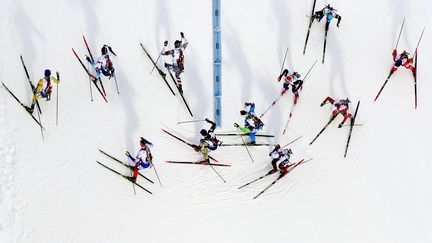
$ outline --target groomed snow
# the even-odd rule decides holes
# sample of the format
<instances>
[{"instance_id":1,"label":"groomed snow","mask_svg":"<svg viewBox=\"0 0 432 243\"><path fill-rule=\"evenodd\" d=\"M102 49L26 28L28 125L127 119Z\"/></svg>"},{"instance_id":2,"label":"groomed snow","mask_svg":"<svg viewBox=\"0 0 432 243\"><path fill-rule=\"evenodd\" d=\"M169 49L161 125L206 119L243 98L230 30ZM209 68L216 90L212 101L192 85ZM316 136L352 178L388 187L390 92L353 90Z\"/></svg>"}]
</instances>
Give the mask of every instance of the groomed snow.
<instances>
[{"instance_id":1,"label":"groomed snow","mask_svg":"<svg viewBox=\"0 0 432 243\"><path fill-rule=\"evenodd\" d=\"M197 142L200 129L209 125L203 123L177 124L191 119L179 98L172 95L157 73L150 74L152 65L139 46L141 41L156 59L165 39L172 44L182 30L190 43L186 53L186 69L183 78L185 94L196 119L211 118L213 113L211 1L182 0L68 1L3 0L0 12L0 79L26 104L31 103L31 93L18 56L22 53L33 82L42 77L45 67L61 73L59 104L59 127L55 125L55 94L50 102L41 102L43 111L42 122L47 129L43 143L38 127L3 88L0 92L0 243L67 242L217 242L380 243L431 242L432 168L428 151L430 142L432 118L430 68L432 67L430 1L422 0L343 1L337 0L330 2L342 17L340 29L332 22L328 36L326 63L320 64L325 23L314 23L306 55L302 54L312 2L289 0L222 1L223 99L223 127L218 131L234 131L233 122L242 122L239 112L245 101L255 101L259 115L277 98L281 84L276 82L285 49L289 47L286 66L304 75L316 58L318 63L308 77L286 135L282 133L292 102L292 94L285 95L264 117L264 133L277 135L274 140L262 139L258 141L284 144L301 135L301 139L293 145L293 160L314 159L298 167L256 200L251 199L273 180L268 178L238 191L239 186L270 170L269 147L249 148L255 162L251 162L244 147L222 147L211 155L232 167L216 167L227 182L223 182L208 166L166 164L164 160L199 160L200 156L188 147L163 133L160 128L168 129L191 142ZM105 80L109 103L105 103L94 89L91 103L87 77L72 52L72 47L83 57L86 51L81 35L86 36L95 56L103 44L110 44L118 55L115 62L120 94L116 94L113 80ZM151 196L138 188L135 196L131 184L98 165L98 160L126 174L128 170L98 152L98 147L125 161L124 150L136 154L140 135L156 144L152 152L163 187L159 186L153 170L141 172L156 182L138 181L152 192ZM342 158L349 128L337 128L338 118L311 147L309 143L329 119L329 106L321 108L319 104L328 95L338 98L348 97L354 102L361 100L357 121L364 125L354 128L347 159ZM398 47L413 52L423 27L426 31L419 49L418 92L418 110L414 109L413 79L409 71L402 69L392 77L377 102L372 102L392 66L391 54L404 16L407 21ZM316 10L329 2L318 0ZM237 138L228 138L225 142L242 142Z\"/></svg>"}]
</instances>

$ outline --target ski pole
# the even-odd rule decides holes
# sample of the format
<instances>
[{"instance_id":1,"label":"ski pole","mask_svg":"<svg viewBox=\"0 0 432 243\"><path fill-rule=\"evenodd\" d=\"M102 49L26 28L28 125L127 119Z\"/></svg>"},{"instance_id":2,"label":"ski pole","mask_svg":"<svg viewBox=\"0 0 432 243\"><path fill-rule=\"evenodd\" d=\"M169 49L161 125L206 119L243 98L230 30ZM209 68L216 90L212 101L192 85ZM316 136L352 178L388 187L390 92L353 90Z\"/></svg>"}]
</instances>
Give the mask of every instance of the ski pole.
<instances>
[{"instance_id":1,"label":"ski pole","mask_svg":"<svg viewBox=\"0 0 432 243\"><path fill-rule=\"evenodd\" d=\"M200 119L202 120L197 120L183 121L178 122L178 124L188 123L201 122L206 120L204 119Z\"/></svg>"},{"instance_id":2,"label":"ski pole","mask_svg":"<svg viewBox=\"0 0 432 243\"><path fill-rule=\"evenodd\" d=\"M299 136L299 137L290 142L282 147L283 148L284 148L298 140L303 136Z\"/></svg>"},{"instance_id":3,"label":"ski pole","mask_svg":"<svg viewBox=\"0 0 432 243\"><path fill-rule=\"evenodd\" d=\"M309 74L317 62L317 59L310 68L304 77L303 80L304 82L306 79L306 78Z\"/></svg>"},{"instance_id":4,"label":"ski pole","mask_svg":"<svg viewBox=\"0 0 432 243\"><path fill-rule=\"evenodd\" d=\"M188 42L186 38L184 37L184 33L182 32L180 32L181 38L185 40L187 42Z\"/></svg>"},{"instance_id":5,"label":"ski pole","mask_svg":"<svg viewBox=\"0 0 432 243\"><path fill-rule=\"evenodd\" d=\"M162 185L159 177L154 164L153 163L153 168L158 180L161 187L162 189Z\"/></svg>"},{"instance_id":6,"label":"ski pole","mask_svg":"<svg viewBox=\"0 0 432 243\"><path fill-rule=\"evenodd\" d=\"M246 144L242 136L241 135L240 129L237 127L236 128L238 131L240 135L240 137L248 153L250 158L251 158L251 161L254 162L253 157L252 157L247 145Z\"/></svg>"},{"instance_id":7,"label":"ski pole","mask_svg":"<svg viewBox=\"0 0 432 243\"><path fill-rule=\"evenodd\" d=\"M42 126L41 119L40 114L42 114L38 111L40 110L37 110L38 118L40 124L41 124L40 128L41 134L43 141L44 143L44 135Z\"/></svg>"},{"instance_id":8,"label":"ski pole","mask_svg":"<svg viewBox=\"0 0 432 243\"><path fill-rule=\"evenodd\" d=\"M168 43L167 39L165 42L164 40L164 46L157 59L150 73L152 73L158 62L158 61L160 58L165 49L168 44Z\"/></svg>"},{"instance_id":9,"label":"ski pole","mask_svg":"<svg viewBox=\"0 0 432 243\"><path fill-rule=\"evenodd\" d=\"M56 126L58 126L58 104L59 98L58 87L58 83L60 80L60 76L58 70L56 73L57 81L58 81L56 85Z\"/></svg>"},{"instance_id":10,"label":"ski pole","mask_svg":"<svg viewBox=\"0 0 432 243\"><path fill-rule=\"evenodd\" d=\"M284 57L283 62L281 67L280 76L282 74L285 62L288 50L290 49L287 47Z\"/></svg>"},{"instance_id":11,"label":"ski pole","mask_svg":"<svg viewBox=\"0 0 432 243\"><path fill-rule=\"evenodd\" d=\"M114 75L115 84L116 84L117 93L119 94L118 83L117 82L116 75Z\"/></svg>"},{"instance_id":12,"label":"ski pole","mask_svg":"<svg viewBox=\"0 0 432 243\"><path fill-rule=\"evenodd\" d=\"M415 55L416 55L418 47L422 39L425 29L425 26L422 32L416 47L415 51Z\"/></svg>"},{"instance_id":13,"label":"ski pole","mask_svg":"<svg viewBox=\"0 0 432 243\"><path fill-rule=\"evenodd\" d=\"M404 25L405 21L405 17L403 20L403 22L401 26L399 34L395 48L396 50L401 36L401 35Z\"/></svg>"},{"instance_id":14,"label":"ski pole","mask_svg":"<svg viewBox=\"0 0 432 243\"><path fill-rule=\"evenodd\" d=\"M259 118L262 118L267 112L269 110L273 107L276 103L283 95L282 93L277 99L273 101L271 105L262 113L264 114L261 114Z\"/></svg>"}]
</instances>

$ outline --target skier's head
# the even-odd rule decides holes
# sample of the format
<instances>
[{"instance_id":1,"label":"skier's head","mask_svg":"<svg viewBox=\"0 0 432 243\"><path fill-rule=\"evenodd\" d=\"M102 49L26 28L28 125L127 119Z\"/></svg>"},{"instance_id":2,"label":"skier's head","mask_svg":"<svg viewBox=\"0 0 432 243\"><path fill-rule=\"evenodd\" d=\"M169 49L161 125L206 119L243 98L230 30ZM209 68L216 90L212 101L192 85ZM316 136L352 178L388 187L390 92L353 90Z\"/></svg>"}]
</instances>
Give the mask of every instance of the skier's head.
<instances>
[{"instance_id":1,"label":"skier's head","mask_svg":"<svg viewBox=\"0 0 432 243\"><path fill-rule=\"evenodd\" d=\"M44 72L44 76L46 77L50 77L51 73L52 72L48 69L47 68Z\"/></svg>"},{"instance_id":2,"label":"skier's head","mask_svg":"<svg viewBox=\"0 0 432 243\"><path fill-rule=\"evenodd\" d=\"M201 135L205 137L205 136L209 135L208 134L207 130L203 129L201 129L200 132Z\"/></svg>"},{"instance_id":3,"label":"skier's head","mask_svg":"<svg viewBox=\"0 0 432 243\"><path fill-rule=\"evenodd\" d=\"M180 40L176 40L174 43L174 47L176 48L180 48L181 44L181 41Z\"/></svg>"},{"instance_id":4,"label":"skier's head","mask_svg":"<svg viewBox=\"0 0 432 243\"><path fill-rule=\"evenodd\" d=\"M395 64L396 67L400 67L402 64L402 60L400 59L396 61Z\"/></svg>"},{"instance_id":5,"label":"skier's head","mask_svg":"<svg viewBox=\"0 0 432 243\"><path fill-rule=\"evenodd\" d=\"M140 143L141 147L146 147L147 143L149 143L145 138L141 137L140 138Z\"/></svg>"},{"instance_id":6,"label":"skier's head","mask_svg":"<svg viewBox=\"0 0 432 243\"><path fill-rule=\"evenodd\" d=\"M247 111L243 110L242 111L241 109L240 114L243 116L247 114Z\"/></svg>"},{"instance_id":7,"label":"skier's head","mask_svg":"<svg viewBox=\"0 0 432 243\"><path fill-rule=\"evenodd\" d=\"M348 99L350 98L346 98L344 101L347 103L351 103L352 102Z\"/></svg>"},{"instance_id":8,"label":"skier's head","mask_svg":"<svg viewBox=\"0 0 432 243\"><path fill-rule=\"evenodd\" d=\"M281 147L279 144L276 144L274 150L279 150Z\"/></svg>"},{"instance_id":9,"label":"skier's head","mask_svg":"<svg viewBox=\"0 0 432 243\"><path fill-rule=\"evenodd\" d=\"M102 56L103 55L107 55L108 53L108 48L105 44L101 49Z\"/></svg>"}]
</instances>

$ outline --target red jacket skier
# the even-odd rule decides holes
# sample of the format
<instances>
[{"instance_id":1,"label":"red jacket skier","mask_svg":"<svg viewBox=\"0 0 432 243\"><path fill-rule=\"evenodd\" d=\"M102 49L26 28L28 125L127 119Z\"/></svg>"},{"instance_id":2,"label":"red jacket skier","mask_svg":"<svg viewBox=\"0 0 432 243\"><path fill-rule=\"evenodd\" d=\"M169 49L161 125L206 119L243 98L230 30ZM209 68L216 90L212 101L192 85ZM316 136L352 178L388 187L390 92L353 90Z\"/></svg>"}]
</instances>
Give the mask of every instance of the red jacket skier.
<instances>
[{"instance_id":1,"label":"red jacket skier","mask_svg":"<svg viewBox=\"0 0 432 243\"><path fill-rule=\"evenodd\" d=\"M327 97L321 104L321 106L323 106L328 102L330 102L332 105L330 109L332 110L332 114L334 117L338 115L339 113L343 115L344 117L343 121L339 124L338 128L341 128L348 118L353 119L353 118L352 114L348 112L350 100L348 99L349 98L336 100L330 97Z\"/></svg>"},{"instance_id":2,"label":"red jacket skier","mask_svg":"<svg viewBox=\"0 0 432 243\"><path fill-rule=\"evenodd\" d=\"M410 69L413 73L414 77L416 76L416 72L415 67L412 66L413 60L413 58L409 58L409 54L410 55L405 49L402 53L401 52L398 56L397 51L396 49L392 52L393 59L395 63L391 70L391 73L393 73L398 70L398 69L400 66L404 66L405 68Z\"/></svg>"}]
</instances>

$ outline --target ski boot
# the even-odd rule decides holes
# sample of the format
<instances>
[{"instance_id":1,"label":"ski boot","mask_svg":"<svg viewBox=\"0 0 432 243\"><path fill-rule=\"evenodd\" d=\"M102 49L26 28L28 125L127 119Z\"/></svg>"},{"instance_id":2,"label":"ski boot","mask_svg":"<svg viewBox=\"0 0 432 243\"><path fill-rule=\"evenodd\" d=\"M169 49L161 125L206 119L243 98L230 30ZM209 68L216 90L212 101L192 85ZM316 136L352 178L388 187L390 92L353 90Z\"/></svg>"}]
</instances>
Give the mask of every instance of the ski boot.
<instances>
[{"instance_id":1,"label":"ski boot","mask_svg":"<svg viewBox=\"0 0 432 243\"><path fill-rule=\"evenodd\" d=\"M160 75L164 78L166 77L166 74L160 70L158 70Z\"/></svg>"},{"instance_id":2,"label":"ski boot","mask_svg":"<svg viewBox=\"0 0 432 243\"><path fill-rule=\"evenodd\" d=\"M28 112L31 114L33 113L34 109L29 107L25 106L25 108L27 111Z\"/></svg>"},{"instance_id":3,"label":"ski boot","mask_svg":"<svg viewBox=\"0 0 432 243\"><path fill-rule=\"evenodd\" d=\"M134 183L135 183L137 178L132 176L127 176L128 180L129 180Z\"/></svg>"},{"instance_id":4,"label":"ski boot","mask_svg":"<svg viewBox=\"0 0 432 243\"><path fill-rule=\"evenodd\" d=\"M183 94L182 84L178 84L178 89L181 94Z\"/></svg>"},{"instance_id":5,"label":"ski boot","mask_svg":"<svg viewBox=\"0 0 432 243\"><path fill-rule=\"evenodd\" d=\"M236 123L234 123L234 127L239 128L239 125Z\"/></svg>"}]
</instances>

